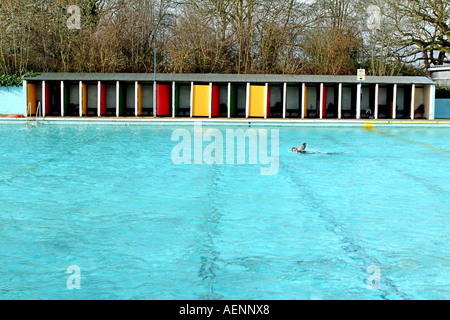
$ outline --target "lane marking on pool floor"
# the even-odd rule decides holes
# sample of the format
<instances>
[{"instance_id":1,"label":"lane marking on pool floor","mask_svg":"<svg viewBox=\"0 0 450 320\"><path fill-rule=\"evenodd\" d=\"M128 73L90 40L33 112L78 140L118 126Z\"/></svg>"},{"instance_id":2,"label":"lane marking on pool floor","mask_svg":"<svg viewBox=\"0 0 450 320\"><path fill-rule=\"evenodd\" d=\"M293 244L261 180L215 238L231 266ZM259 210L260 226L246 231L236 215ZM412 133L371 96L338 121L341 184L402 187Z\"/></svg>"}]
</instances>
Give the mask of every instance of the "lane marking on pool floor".
<instances>
[{"instance_id":1,"label":"lane marking on pool floor","mask_svg":"<svg viewBox=\"0 0 450 320\"><path fill-rule=\"evenodd\" d=\"M287 166L285 177L293 183L302 193L306 195L306 199L309 199L314 211L317 212L319 217L325 222L324 226L326 230L334 234L340 238L341 248L346 254L346 257L355 261L355 267L361 268L361 271L365 272L368 266L376 264L378 266L384 265L374 256L370 255L364 247L358 244L359 241L354 237L350 231L346 230L345 226L337 220L332 210L326 207L323 202L319 201L315 195L314 189L311 189L310 186L300 183L298 175L290 171ZM400 290L391 278L387 276L383 276L384 289L380 289L380 296L382 299L387 300L389 295L393 295L393 300L396 296L402 299L409 299L408 295Z\"/></svg>"},{"instance_id":2,"label":"lane marking on pool floor","mask_svg":"<svg viewBox=\"0 0 450 320\"><path fill-rule=\"evenodd\" d=\"M377 134L397 140L411 144L423 146L423 147L436 151L450 154L450 150L449 150L429 144L412 140L405 138L397 136L380 131L373 129L373 127L366 127L365 125L364 129L370 132Z\"/></svg>"}]
</instances>

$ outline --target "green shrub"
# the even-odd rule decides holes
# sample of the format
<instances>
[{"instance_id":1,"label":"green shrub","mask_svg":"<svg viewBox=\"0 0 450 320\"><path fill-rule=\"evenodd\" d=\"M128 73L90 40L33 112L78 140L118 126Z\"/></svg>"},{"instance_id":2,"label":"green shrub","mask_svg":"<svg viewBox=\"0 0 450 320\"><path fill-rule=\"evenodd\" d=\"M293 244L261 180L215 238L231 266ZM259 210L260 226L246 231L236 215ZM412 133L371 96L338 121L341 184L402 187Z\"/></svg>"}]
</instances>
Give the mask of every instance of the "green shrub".
<instances>
[{"instance_id":1,"label":"green shrub","mask_svg":"<svg viewBox=\"0 0 450 320\"><path fill-rule=\"evenodd\" d=\"M445 99L450 99L450 87L437 87L436 90L436 98Z\"/></svg>"},{"instance_id":2,"label":"green shrub","mask_svg":"<svg viewBox=\"0 0 450 320\"><path fill-rule=\"evenodd\" d=\"M25 77L32 77L38 75L37 73L33 72L28 72L21 76L17 75L10 75L0 74L0 87L21 86Z\"/></svg>"}]
</instances>

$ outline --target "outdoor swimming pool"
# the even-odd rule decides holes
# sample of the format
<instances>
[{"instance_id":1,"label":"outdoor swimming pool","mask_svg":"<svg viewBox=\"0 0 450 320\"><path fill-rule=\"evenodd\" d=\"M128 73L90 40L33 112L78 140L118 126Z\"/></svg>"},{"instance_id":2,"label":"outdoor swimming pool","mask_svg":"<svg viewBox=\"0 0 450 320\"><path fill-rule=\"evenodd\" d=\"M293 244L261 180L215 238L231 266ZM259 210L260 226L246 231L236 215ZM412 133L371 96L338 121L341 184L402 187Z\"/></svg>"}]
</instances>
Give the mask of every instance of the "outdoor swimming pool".
<instances>
[{"instance_id":1,"label":"outdoor swimming pool","mask_svg":"<svg viewBox=\"0 0 450 320\"><path fill-rule=\"evenodd\" d=\"M0 299L450 299L450 161L450 128L400 127L365 129L348 127L258 127L254 130L279 130L279 168L275 175L261 175L260 164L175 165L170 157L177 142L171 141L175 126L137 125L60 125L0 125ZM74 264L81 269L81 288L68 290L66 269ZM345 154L293 154L288 149L307 141L310 150ZM366 282L372 275L367 272L371 265L379 270L379 288L369 289ZM218 126L222 132L233 127Z\"/></svg>"}]
</instances>

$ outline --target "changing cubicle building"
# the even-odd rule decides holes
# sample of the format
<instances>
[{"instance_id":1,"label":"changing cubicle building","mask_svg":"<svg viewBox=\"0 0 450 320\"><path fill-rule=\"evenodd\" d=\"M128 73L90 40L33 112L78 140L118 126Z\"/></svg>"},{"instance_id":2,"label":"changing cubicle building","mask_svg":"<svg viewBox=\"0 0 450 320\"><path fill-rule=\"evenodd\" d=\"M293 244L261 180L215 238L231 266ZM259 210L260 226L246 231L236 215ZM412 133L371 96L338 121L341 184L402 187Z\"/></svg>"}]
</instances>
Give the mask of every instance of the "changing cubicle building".
<instances>
[{"instance_id":1,"label":"changing cubicle building","mask_svg":"<svg viewBox=\"0 0 450 320\"><path fill-rule=\"evenodd\" d=\"M366 77L365 81L359 82L356 76L267 75L205 74L156 74L156 82L154 74L91 74L45 73L38 76L24 79L24 87L28 114L49 117L161 117L176 118L181 117L236 118L323 119L434 119L435 99L435 82L425 77Z\"/></svg>"}]
</instances>

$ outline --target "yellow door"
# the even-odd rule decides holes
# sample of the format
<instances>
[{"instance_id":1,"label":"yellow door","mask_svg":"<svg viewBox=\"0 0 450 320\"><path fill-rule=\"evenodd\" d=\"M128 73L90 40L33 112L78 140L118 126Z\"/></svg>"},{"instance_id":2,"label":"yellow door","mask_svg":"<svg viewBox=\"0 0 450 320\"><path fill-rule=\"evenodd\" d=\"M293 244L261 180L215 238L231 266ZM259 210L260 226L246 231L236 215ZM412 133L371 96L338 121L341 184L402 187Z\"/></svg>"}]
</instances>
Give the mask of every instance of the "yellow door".
<instances>
[{"instance_id":1,"label":"yellow door","mask_svg":"<svg viewBox=\"0 0 450 320\"><path fill-rule=\"evenodd\" d=\"M266 90L265 86L250 86L249 112L249 117L264 117L265 115L265 108L266 108L265 104Z\"/></svg>"},{"instance_id":2,"label":"yellow door","mask_svg":"<svg viewBox=\"0 0 450 320\"><path fill-rule=\"evenodd\" d=\"M196 117L209 117L210 101L210 86L208 85L194 85L193 100L193 116Z\"/></svg>"}]
</instances>

